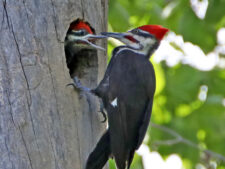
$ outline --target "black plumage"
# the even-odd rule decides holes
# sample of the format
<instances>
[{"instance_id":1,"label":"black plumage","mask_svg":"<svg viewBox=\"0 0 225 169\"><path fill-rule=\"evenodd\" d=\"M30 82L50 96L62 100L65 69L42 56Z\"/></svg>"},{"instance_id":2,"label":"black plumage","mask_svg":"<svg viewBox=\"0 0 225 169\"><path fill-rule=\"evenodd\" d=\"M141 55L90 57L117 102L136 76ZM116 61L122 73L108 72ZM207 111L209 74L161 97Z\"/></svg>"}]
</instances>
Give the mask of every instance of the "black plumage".
<instances>
[{"instance_id":1,"label":"black plumage","mask_svg":"<svg viewBox=\"0 0 225 169\"><path fill-rule=\"evenodd\" d=\"M128 169L132 161L135 150L139 147L143 140L150 120L153 98L155 90L155 75L153 67L149 60L149 58L142 54L137 53L125 47L119 47L114 50L114 55L110 62L103 79L97 88L91 91L103 99L104 106L108 115L108 121L109 127L107 133L110 132L108 137L102 145L106 146L109 154L105 154L105 157L113 156L119 169L125 169L126 166ZM116 98L117 105L113 107L112 103ZM93 151L92 156L89 156L89 160L94 157ZM94 151L97 151L99 146L97 145ZM103 164L108 160L102 160ZM86 169L92 169L87 165ZM97 165L94 169L100 169ZM96 161L99 161L96 155ZM102 138L99 142L103 142ZM101 164L100 167L105 166Z\"/></svg>"}]
</instances>

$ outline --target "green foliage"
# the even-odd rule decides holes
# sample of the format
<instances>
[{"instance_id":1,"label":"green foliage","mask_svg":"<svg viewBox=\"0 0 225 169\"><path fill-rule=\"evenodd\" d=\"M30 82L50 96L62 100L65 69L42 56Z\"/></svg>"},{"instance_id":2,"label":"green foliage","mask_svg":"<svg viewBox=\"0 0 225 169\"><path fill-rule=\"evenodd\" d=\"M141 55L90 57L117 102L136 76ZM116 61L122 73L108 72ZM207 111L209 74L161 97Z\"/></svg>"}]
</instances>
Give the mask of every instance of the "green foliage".
<instances>
[{"instance_id":1,"label":"green foliage","mask_svg":"<svg viewBox=\"0 0 225 169\"><path fill-rule=\"evenodd\" d=\"M161 94L155 97L152 121L163 124L173 129L179 133L184 137L198 144L202 145L206 148L212 150L225 156L225 134L224 130L225 124L225 107L221 104L222 100L225 96L224 85L225 87L225 79L218 77L222 70L213 70L209 72L202 72L188 66L181 66L174 68L169 68L164 65L166 81L166 85ZM176 144L172 146L160 146L157 150L164 155L168 155L172 153L179 153L182 157L190 160L194 164L200 161L199 151L182 144ZM154 144L154 140L164 140L171 139L169 134L168 136L153 129L150 131L151 139L149 145L152 143ZM206 101L200 101L198 97L200 86L204 84L208 86L208 95ZM164 120L168 113L170 114L170 120ZM166 99L162 104L160 100L162 96ZM158 117L159 114L163 117Z\"/></svg>"},{"instance_id":2,"label":"green foliage","mask_svg":"<svg viewBox=\"0 0 225 169\"><path fill-rule=\"evenodd\" d=\"M158 64L154 63L157 81L157 85L151 121L158 124L163 125L174 130L185 138L195 143L201 147L206 148L225 156L225 108L221 101L225 98L225 70L217 67L209 71L201 71L188 65L180 64L173 67L168 67L164 61ZM159 0L155 1L143 0L109 0L109 27L110 31L114 31L123 32L135 27L145 24L160 24L170 29L174 32L183 36L184 41L188 41L198 46L206 53L212 51L215 47L217 43L216 34L221 27L225 27L225 0L210 0L205 18L201 20L195 14L191 8L189 0ZM174 153L178 154L182 158L183 164L187 169L195 168L196 164L202 161L202 152L195 148L190 147L182 143L176 144L170 146L166 145L159 145L153 144L159 140L165 140L172 139L172 136L154 128L150 128L148 132L150 138L147 142L151 150L156 150L164 157ZM133 163L130 169L139 168L143 168L141 158L136 155ZM201 86L207 86L207 97L205 101L198 98L201 91ZM224 163L218 161L218 169L224 169ZM109 45L109 54L113 50L114 46L111 42ZM115 165L110 161L110 169L114 169Z\"/></svg>"}]
</instances>

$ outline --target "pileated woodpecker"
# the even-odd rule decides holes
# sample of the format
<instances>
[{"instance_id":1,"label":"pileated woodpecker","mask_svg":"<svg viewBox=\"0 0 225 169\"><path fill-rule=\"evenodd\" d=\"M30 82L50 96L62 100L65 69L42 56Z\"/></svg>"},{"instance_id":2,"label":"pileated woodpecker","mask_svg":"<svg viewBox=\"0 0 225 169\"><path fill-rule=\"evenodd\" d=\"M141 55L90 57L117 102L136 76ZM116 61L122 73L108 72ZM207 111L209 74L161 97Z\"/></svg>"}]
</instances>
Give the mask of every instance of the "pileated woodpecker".
<instances>
[{"instance_id":1,"label":"pileated woodpecker","mask_svg":"<svg viewBox=\"0 0 225 169\"><path fill-rule=\"evenodd\" d=\"M155 90L155 75L154 70L149 58L158 47L162 39L168 30L158 25L145 25L124 33L115 33L105 32L101 35L118 39L126 45L117 47L113 50L112 57L106 71L103 79L97 87L96 89L88 90L79 83L74 85L80 89L91 92L101 98L108 115L108 128L104 135L100 139L92 153L89 156L86 165L86 169L101 169L105 164L110 156L114 158L118 169L129 169L131 163L135 152L139 147L143 140L149 124L152 108L153 99Z\"/></svg>"},{"instance_id":2,"label":"pileated woodpecker","mask_svg":"<svg viewBox=\"0 0 225 169\"><path fill-rule=\"evenodd\" d=\"M105 36L101 35L96 35L95 36L94 31L88 23L80 19L77 19L77 20L71 23L69 28L67 32L64 44L65 48L66 58L68 69L69 67L71 77L77 80L77 77L74 77L78 62L78 56L82 56L82 52L87 50L92 51L96 49L104 50L105 49L101 47L94 44L93 42L97 39L106 38Z\"/></svg>"}]
</instances>

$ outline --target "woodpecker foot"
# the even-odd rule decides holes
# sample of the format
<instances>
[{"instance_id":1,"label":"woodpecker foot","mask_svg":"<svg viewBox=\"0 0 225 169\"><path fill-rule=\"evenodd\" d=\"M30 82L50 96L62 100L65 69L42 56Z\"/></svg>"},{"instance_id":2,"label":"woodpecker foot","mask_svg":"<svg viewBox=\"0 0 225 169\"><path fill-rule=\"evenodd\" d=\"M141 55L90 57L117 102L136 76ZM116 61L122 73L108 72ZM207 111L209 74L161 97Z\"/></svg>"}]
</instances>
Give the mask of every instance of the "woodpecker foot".
<instances>
[{"instance_id":1,"label":"woodpecker foot","mask_svg":"<svg viewBox=\"0 0 225 169\"><path fill-rule=\"evenodd\" d=\"M91 89L84 86L83 87L79 79L75 76L73 79L74 83L67 84L67 86L73 86L74 88L75 89L81 92L91 92Z\"/></svg>"},{"instance_id":2,"label":"woodpecker foot","mask_svg":"<svg viewBox=\"0 0 225 169\"><path fill-rule=\"evenodd\" d=\"M104 106L101 100L100 101L100 108L99 112L101 112L101 114L102 114L104 119L100 122L102 123L105 123L107 119L107 116L104 110Z\"/></svg>"}]
</instances>

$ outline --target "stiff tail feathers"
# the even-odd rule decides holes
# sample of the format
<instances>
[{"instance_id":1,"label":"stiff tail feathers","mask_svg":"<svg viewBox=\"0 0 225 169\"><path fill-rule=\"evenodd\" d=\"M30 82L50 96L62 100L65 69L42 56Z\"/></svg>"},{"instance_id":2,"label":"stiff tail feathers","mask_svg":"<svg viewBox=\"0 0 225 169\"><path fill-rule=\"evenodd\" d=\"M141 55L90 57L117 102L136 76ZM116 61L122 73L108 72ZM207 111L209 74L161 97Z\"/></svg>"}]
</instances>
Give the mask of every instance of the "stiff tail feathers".
<instances>
[{"instance_id":1,"label":"stiff tail feathers","mask_svg":"<svg viewBox=\"0 0 225 169\"><path fill-rule=\"evenodd\" d=\"M110 145L110 141L109 132L108 129L106 132L100 139L92 153L89 156L86 165L85 169L102 169L108 160L111 153Z\"/></svg>"}]
</instances>

